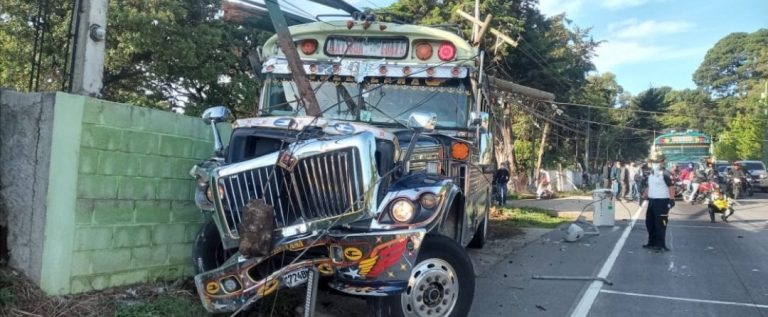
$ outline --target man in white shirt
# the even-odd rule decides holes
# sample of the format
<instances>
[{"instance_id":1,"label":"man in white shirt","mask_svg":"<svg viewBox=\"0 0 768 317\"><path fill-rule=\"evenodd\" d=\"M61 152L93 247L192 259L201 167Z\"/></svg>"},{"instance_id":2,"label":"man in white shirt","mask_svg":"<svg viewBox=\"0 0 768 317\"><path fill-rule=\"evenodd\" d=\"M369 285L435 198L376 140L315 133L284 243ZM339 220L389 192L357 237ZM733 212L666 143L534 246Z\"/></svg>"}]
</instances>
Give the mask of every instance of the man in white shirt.
<instances>
[{"instance_id":1,"label":"man in white shirt","mask_svg":"<svg viewBox=\"0 0 768 317\"><path fill-rule=\"evenodd\" d=\"M668 217L669 211L675 204L675 196L674 183L668 172L664 169L665 157L661 154L652 154L648 161L652 169L651 173L647 178L644 190L643 197L648 200L648 204L646 214L646 226L648 233L648 243L642 247L657 251L669 251L665 243L666 229L668 222Z\"/></svg>"}]
</instances>

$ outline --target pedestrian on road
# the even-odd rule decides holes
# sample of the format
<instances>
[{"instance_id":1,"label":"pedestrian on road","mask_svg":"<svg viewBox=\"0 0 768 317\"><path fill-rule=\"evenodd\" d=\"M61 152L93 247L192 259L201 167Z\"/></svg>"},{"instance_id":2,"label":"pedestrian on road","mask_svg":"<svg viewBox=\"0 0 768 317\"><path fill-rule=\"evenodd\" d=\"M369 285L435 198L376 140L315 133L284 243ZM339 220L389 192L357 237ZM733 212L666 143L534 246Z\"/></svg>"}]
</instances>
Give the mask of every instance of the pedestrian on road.
<instances>
[{"instance_id":1,"label":"pedestrian on road","mask_svg":"<svg viewBox=\"0 0 768 317\"><path fill-rule=\"evenodd\" d=\"M711 223L715 223L715 213L721 213L721 218L724 222L728 222L727 218L733 214L734 210L732 206L732 200L726 196L722 193L720 188L715 188L712 197L712 201L708 205L708 212L710 217Z\"/></svg>"},{"instance_id":2,"label":"pedestrian on road","mask_svg":"<svg viewBox=\"0 0 768 317\"><path fill-rule=\"evenodd\" d=\"M614 197L617 197L620 192L620 186L618 181L620 166L621 168L621 163L620 161L616 161L614 165L612 167L610 172L611 178L611 187L613 194Z\"/></svg>"},{"instance_id":3,"label":"pedestrian on road","mask_svg":"<svg viewBox=\"0 0 768 317\"><path fill-rule=\"evenodd\" d=\"M509 180L510 176L509 171L507 167L507 162L501 164L501 167L495 172L493 182L496 186L498 196L497 200L498 204L502 206L506 204L507 192L507 184Z\"/></svg>"},{"instance_id":4,"label":"pedestrian on road","mask_svg":"<svg viewBox=\"0 0 768 317\"><path fill-rule=\"evenodd\" d=\"M602 175L603 188L611 188L610 177L611 168L612 162L608 161L607 161L605 165L603 167L601 177Z\"/></svg>"},{"instance_id":5,"label":"pedestrian on road","mask_svg":"<svg viewBox=\"0 0 768 317\"><path fill-rule=\"evenodd\" d=\"M652 171L647 180L647 185L643 195L648 201L648 205L645 218L648 235L648 242L642 247L657 251L669 251L665 242L666 230L668 223L669 210L675 205L674 197L675 193L674 184L672 179L668 172L664 169L665 157L661 154L652 153L648 160L651 165Z\"/></svg>"},{"instance_id":6,"label":"pedestrian on road","mask_svg":"<svg viewBox=\"0 0 768 317\"><path fill-rule=\"evenodd\" d=\"M623 199L626 203L628 200L627 196L629 195L630 186L629 188L630 174L631 176L629 165L625 163L622 163L619 172L619 176L621 193L619 198Z\"/></svg>"}]
</instances>

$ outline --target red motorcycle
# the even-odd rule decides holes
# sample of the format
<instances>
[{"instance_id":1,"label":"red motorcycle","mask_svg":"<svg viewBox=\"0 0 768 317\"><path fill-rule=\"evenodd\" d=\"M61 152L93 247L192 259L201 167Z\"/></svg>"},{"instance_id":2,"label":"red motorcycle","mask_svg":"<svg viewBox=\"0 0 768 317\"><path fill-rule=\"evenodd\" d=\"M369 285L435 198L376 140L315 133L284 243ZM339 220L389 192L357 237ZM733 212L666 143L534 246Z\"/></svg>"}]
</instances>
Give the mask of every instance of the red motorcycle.
<instances>
[{"instance_id":1,"label":"red motorcycle","mask_svg":"<svg viewBox=\"0 0 768 317\"><path fill-rule=\"evenodd\" d=\"M690 201L691 204L695 204L708 203L708 201L715 189L719 188L719 186L716 182L712 181L707 181L699 184L699 186L693 200Z\"/></svg>"}]
</instances>

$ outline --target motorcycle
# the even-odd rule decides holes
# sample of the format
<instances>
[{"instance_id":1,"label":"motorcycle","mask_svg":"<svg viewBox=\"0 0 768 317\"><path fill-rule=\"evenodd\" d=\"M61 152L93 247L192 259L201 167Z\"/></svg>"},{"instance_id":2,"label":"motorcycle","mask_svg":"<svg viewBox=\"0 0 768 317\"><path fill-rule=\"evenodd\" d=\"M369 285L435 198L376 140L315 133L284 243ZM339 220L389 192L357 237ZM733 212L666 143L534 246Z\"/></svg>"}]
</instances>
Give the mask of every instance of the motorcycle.
<instances>
[{"instance_id":1,"label":"motorcycle","mask_svg":"<svg viewBox=\"0 0 768 317\"><path fill-rule=\"evenodd\" d=\"M739 199L744 197L741 196L746 192L748 196L752 196L753 192L751 188L752 187L747 177L736 177L728 176L728 187L727 192L728 196L734 199Z\"/></svg>"},{"instance_id":2,"label":"motorcycle","mask_svg":"<svg viewBox=\"0 0 768 317\"><path fill-rule=\"evenodd\" d=\"M715 181L710 180L705 182L700 183L696 193L694 196L693 200L690 201L691 204L704 204L708 203L712 193L720 187ZM688 190L684 193L685 197L689 197L690 191Z\"/></svg>"}]
</instances>

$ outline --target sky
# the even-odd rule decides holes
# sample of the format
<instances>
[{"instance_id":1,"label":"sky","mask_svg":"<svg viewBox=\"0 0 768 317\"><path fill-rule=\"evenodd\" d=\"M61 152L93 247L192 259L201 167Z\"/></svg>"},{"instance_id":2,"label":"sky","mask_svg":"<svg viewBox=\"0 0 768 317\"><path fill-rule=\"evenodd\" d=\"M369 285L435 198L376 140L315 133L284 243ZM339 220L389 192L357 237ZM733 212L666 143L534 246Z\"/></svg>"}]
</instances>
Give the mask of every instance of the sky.
<instances>
[{"instance_id":1,"label":"sky","mask_svg":"<svg viewBox=\"0 0 768 317\"><path fill-rule=\"evenodd\" d=\"M596 41L604 41L598 48L593 60L599 72L614 72L618 82L628 92L636 94L650 87L670 86L675 89L696 88L691 77L704 59L707 52L723 37L733 32L754 32L761 28L768 28L768 0L611 0L593 1L581 0L540 0L540 10L546 15L553 15L565 12L567 17L576 25L582 28L592 27L591 33Z\"/></svg>"},{"instance_id":2,"label":"sky","mask_svg":"<svg viewBox=\"0 0 768 317\"><path fill-rule=\"evenodd\" d=\"M572 25L582 28L590 28L594 39L602 42L597 49L593 60L598 72L613 72L619 84L628 92L636 94L651 87L669 86L675 89L695 88L692 77L708 50L714 46L718 40L733 32L754 32L761 28L768 28L768 0L539 0L539 8L542 13L549 16L565 12ZM304 0L282 0L281 4L288 2L311 12L335 12ZM394 0L346 0L355 7L383 7L391 4ZM283 6L289 11L294 8Z\"/></svg>"}]
</instances>

